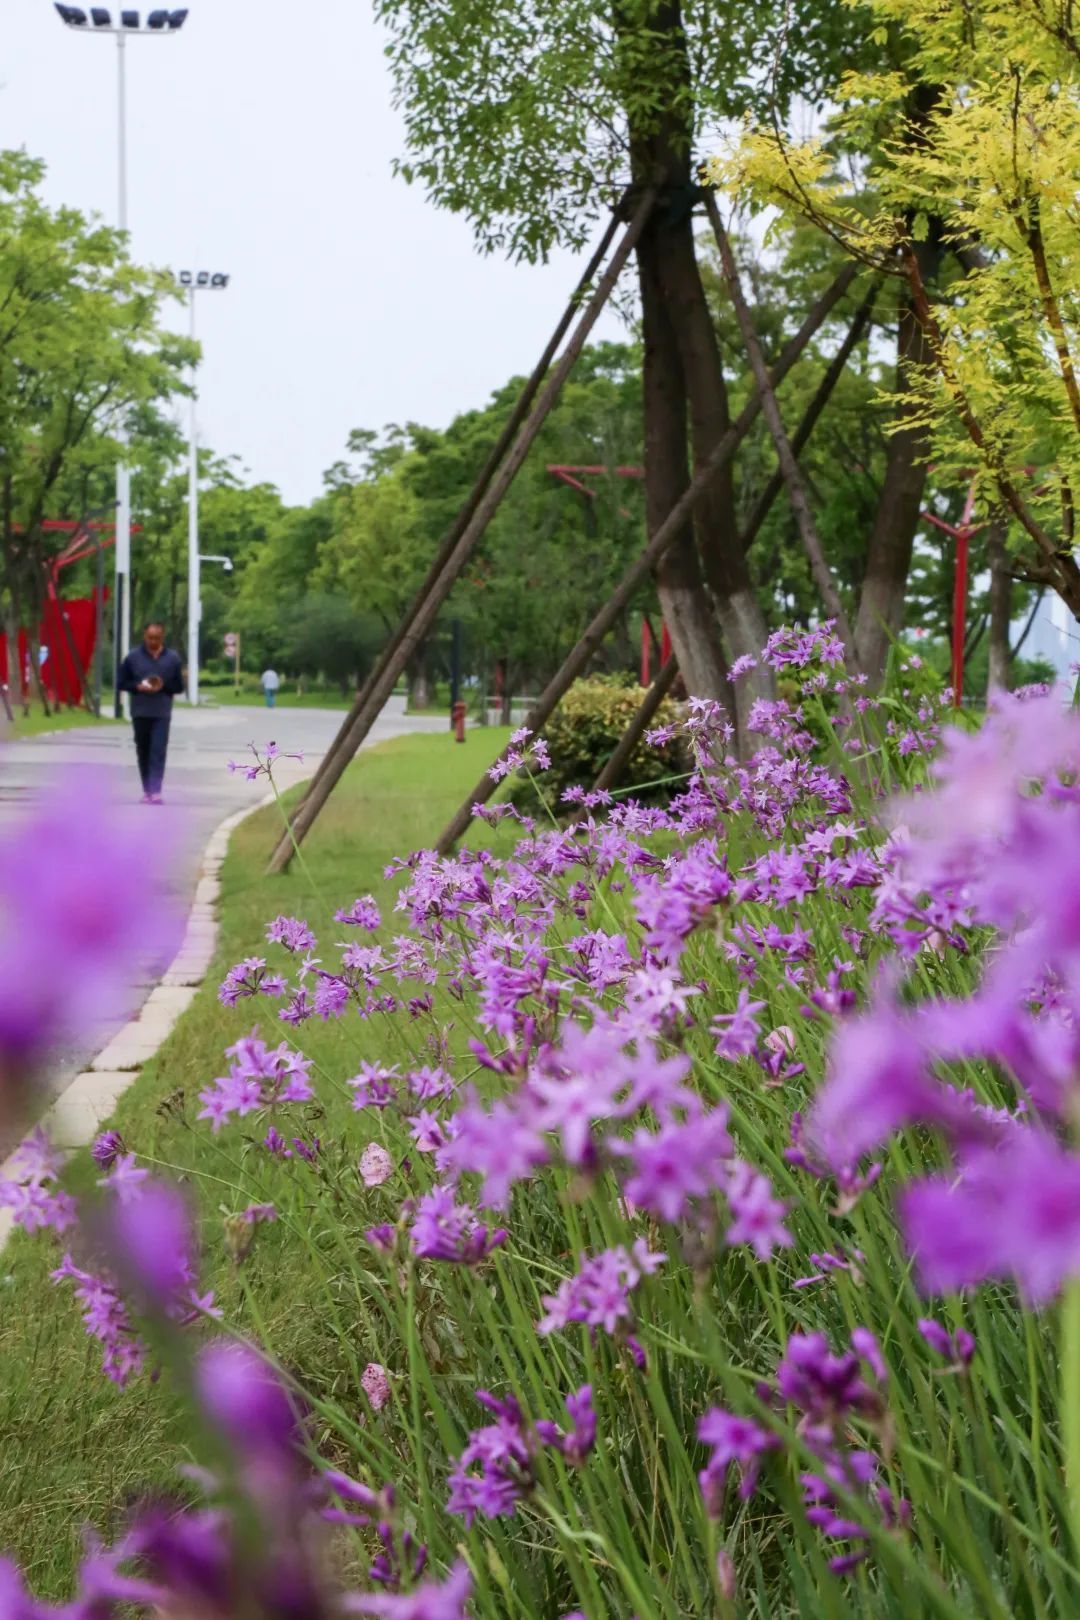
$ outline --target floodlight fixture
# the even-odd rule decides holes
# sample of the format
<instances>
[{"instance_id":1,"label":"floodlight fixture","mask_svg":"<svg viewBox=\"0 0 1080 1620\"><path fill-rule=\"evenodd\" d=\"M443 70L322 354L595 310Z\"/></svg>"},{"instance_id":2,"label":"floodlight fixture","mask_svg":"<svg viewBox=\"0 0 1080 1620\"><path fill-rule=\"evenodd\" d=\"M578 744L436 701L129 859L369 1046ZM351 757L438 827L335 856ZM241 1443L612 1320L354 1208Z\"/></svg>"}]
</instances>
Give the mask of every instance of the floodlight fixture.
<instances>
[{"instance_id":1,"label":"floodlight fixture","mask_svg":"<svg viewBox=\"0 0 1080 1620\"><path fill-rule=\"evenodd\" d=\"M88 22L92 23L93 31L117 35L139 33L172 34L181 29L188 15L188 8L170 9L158 8L150 12L143 23L139 10L122 9L114 23L112 11L105 7L91 6L89 13L81 6L71 5L54 0L55 8L65 25L78 29L85 29Z\"/></svg>"},{"instance_id":2,"label":"floodlight fixture","mask_svg":"<svg viewBox=\"0 0 1080 1620\"><path fill-rule=\"evenodd\" d=\"M202 271L195 272L187 269L177 272L177 279L180 286L186 290L224 290L228 285L230 278L227 273Z\"/></svg>"}]
</instances>

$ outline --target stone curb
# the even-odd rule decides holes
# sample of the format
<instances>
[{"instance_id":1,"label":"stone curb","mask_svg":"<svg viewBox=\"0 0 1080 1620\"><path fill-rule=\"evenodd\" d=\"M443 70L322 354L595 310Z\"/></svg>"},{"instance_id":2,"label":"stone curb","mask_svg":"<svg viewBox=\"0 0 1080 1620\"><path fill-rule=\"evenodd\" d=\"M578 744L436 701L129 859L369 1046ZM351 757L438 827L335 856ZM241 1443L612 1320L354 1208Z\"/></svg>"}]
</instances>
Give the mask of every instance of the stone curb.
<instances>
[{"instance_id":1,"label":"stone curb","mask_svg":"<svg viewBox=\"0 0 1080 1620\"><path fill-rule=\"evenodd\" d=\"M39 1121L59 1150L68 1154L92 1142L122 1096L136 1080L143 1065L154 1056L192 1000L209 967L216 947L218 928L216 907L220 892L220 872L233 830L250 816L275 801L272 792L254 804L231 814L216 827L206 844L184 936L176 956L135 1017L122 1027L83 1071L60 1093ZM15 1226L11 1210L0 1207L0 1251ZM11 1174L19 1149L0 1164L0 1180Z\"/></svg>"}]
</instances>

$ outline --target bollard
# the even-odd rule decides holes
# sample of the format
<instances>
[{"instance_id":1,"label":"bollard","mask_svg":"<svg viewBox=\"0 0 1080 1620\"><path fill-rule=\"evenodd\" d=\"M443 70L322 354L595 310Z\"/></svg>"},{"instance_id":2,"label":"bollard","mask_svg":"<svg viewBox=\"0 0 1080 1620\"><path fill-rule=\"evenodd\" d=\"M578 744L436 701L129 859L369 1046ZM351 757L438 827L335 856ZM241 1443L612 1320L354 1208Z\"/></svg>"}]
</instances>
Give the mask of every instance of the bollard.
<instances>
[{"instance_id":1,"label":"bollard","mask_svg":"<svg viewBox=\"0 0 1080 1620\"><path fill-rule=\"evenodd\" d=\"M455 741L464 744L467 707L465 702L459 700L452 705L452 724L454 732Z\"/></svg>"}]
</instances>

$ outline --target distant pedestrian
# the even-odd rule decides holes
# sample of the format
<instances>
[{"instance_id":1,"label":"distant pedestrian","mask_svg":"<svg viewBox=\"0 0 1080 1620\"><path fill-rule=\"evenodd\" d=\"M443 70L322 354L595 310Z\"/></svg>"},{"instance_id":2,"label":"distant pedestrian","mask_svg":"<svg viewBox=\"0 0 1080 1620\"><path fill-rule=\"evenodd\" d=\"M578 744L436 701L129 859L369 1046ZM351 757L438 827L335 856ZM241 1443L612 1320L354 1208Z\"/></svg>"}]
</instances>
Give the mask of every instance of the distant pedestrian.
<instances>
[{"instance_id":1,"label":"distant pedestrian","mask_svg":"<svg viewBox=\"0 0 1080 1620\"><path fill-rule=\"evenodd\" d=\"M267 668L260 677L260 683L264 693L267 708L274 708L276 700L276 695L280 685L280 680L276 671L272 668Z\"/></svg>"},{"instance_id":2,"label":"distant pedestrian","mask_svg":"<svg viewBox=\"0 0 1080 1620\"><path fill-rule=\"evenodd\" d=\"M151 620L145 625L141 644L130 651L121 664L119 690L131 694L131 713L138 767L143 788L143 803L161 804L173 697L184 690L180 655L165 645L165 629L159 620Z\"/></svg>"}]
</instances>

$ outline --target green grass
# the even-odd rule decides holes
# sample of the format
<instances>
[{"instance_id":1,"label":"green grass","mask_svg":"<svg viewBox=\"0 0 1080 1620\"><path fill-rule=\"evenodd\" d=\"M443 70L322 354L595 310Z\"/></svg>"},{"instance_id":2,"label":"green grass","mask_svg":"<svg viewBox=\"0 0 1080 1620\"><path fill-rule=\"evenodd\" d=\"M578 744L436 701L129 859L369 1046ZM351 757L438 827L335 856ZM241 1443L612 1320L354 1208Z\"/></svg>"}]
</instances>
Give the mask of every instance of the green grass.
<instances>
[{"instance_id":1,"label":"green grass","mask_svg":"<svg viewBox=\"0 0 1080 1620\"><path fill-rule=\"evenodd\" d=\"M353 694L343 697L339 691L311 691L300 694L295 692L279 691L276 706L280 708L316 708L346 710L352 706ZM238 693L231 687L203 686L200 693L203 703L227 706L264 706L264 695L259 687L241 687Z\"/></svg>"},{"instance_id":2,"label":"green grass","mask_svg":"<svg viewBox=\"0 0 1080 1620\"><path fill-rule=\"evenodd\" d=\"M223 967L257 950L263 923L278 910L308 918L330 965L343 930L326 925L330 910L371 889L384 903L394 888L379 875L387 858L427 842L505 734L472 733L463 749L442 736L401 741L358 760L306 848L311 865L269 884L261 870L274 825L266 813L239 829L223 877L223 940L210 981L117 1115L131 1149L185 1182L201 1214L202 1285L215 1287L229 1327L251 1333L306 1391L319 1455L372 1484L389 1480L439 1570L464 1546L475 1578L477 1620L553 1620L576 1608L595 1620L680 1620L689 1615L718 1620L1058 1620L1076 1613L1080 1576L1066 1541L1055 1312L1023 1315L1009 1289L992 1286L934 1309L975 1334L979 1350L970 1376L948 1373L917 1335L918 1299L893 1206L898 1184L941 1159L930 1135L910 1131L888 1145L883 1177L852 1210L837 1210L832 1190L784 1162L791 1119L825 1069L826 1024L799 1017L807 989L766 958L758 979L773 1025L790 1024L806 1074L769 1088L753 1060L716 1062L709 1016L734 1006L740 983L714 926L692 935L679 971L702 990L692 1027L676 1032L703 1098L728 1105L733 1138L786 1202L794 1245L763 1265L742 1247L712 1247L629 1213L612 1176L587 1177L556 1162L516 1190L506 1221L509 1242L477 1269L377 1256L363 1239L371 1224L399 1219L401 1199L429 1187L432 1173L394 1110L352 1112L346 1081L365 1059L404 1066L442 1061L458 1081L498 1087L465 1046L470 1034L498 1043L477 1021L478 998L441 982L426 1016L303 1024L297 1044L314 1061L318 1100L282 1114L279 1130L322 1138L318 1164L273 1162L260 1148L266 1119L235 1120L217 1137L195 1122L195 1092L222 1069L222 1050L259 1020L264 1035L281 1034L264 1003L221 1009L213 993ZM103 1382L69 1300L49 1286L50 1245L20 1239L4 1257L0 1299L0 1537L26 1564L34 1587L52 1596L67 1592L80 1521L115 1529L126 1499L171 1482L192 1434L164 1376L119 1394ZM849 1505L872 1539L873 1558L847 1581L828 1573L822 1541L798 1511L798 1472L813 1460L792 1418L755 1404L791 1333L820 1329L838 1349L858 1322L875 1331L889 1360L889 1424L852 1425L880 1456L890 1487L912 1501L911 1531L895 1537L857 1501ZM563 1395L588 1381L597 1395L598 1442L586 1466L572 1472L546 1452L536 1460L536 1488L514 1518L464 1526L444 1511L448 1465L481 1417L476 1388L514 1394L532 1419L561 1420ZM614 1339L572 1331L537 1336L543 1298L588 1254L635 1235L667 1250L670 1263L635 1296L645 1369ZM706 1522L697 1477L696 1419L715 1401L782 1424L786 1449L768 1464L768 1484L748 1503L729 1496L723 1527ZM546 985L561 979L570 940L594 924L637 940L626 886L618 873L596 875L587 916L560 915L545 933ZM799 920L813 932L818 971L849 948L840 928L865 919L866 894L806 901ZM967 995L978 957L926 952L910 964L913 995ZM227 1258L226 1217L268 1199L279 1213L240 1268ZM950 1076L997 1107L1011 1096L1003 1075L975 1064L955 1064ZM763 836L742 816L725 821L725 851L737 871L762 851ZM385 1143L398 1169L383 1188L365 1189L356 1162L369 1139ZM814 1255L845 1249L859 1264L803 1291L793 1286ZM709 1597L720 1534L739 1574L740 1607ZM370 1360L388 1369L393 1399L377 1416L364 1403L361 1372ZM760 929L775 915L765 902L746 902L739 917ZM510 927L514 872L492 892ZM530 1000L543 1039L552 1013L545 995ZM407 925L384 906L383 946ZM871 940L859 975L871 978L882 946ZM437 925L451 938L461 924L447 905Z\"/></svg>"},{"instance_id":3,"label":"green grass","mask_svg":"<svg viewBox=\"0 0 1080 1620\"><path fill-rule=\"evenodd\" d=\"M111 716L95 716L82 709L63 709L48 715L43 714L36 706L27 717L16 707L14 723L9 723L5 715L0 714L0 739L7 738L23 739L43 734L92 726L114 725L119 723Z\"/></svg>"},{"instance_id":4,"label":"green grass","mask_svg":"<svg viewBox=\"0 0 1080 1620\"><path fill-rule=\"evenodd\" d=\"M390 858L431 840L506 736L491 729L458 745L438 735L401 739L364 753L350 768L304 847L306 862L329 907L314 901L308 877L296 864L286 876L267 880L262 867L281 823L274 808L258 812L236 831L223 869L219 944L214 963L191 1008L122 1100L113 1122L133 1149L182 1168L211 1226L203 1277L216 1288L229 1321L252 1326L241 1284L252 1279L269 1336L286 1362L302 1364L327 1352L325 1326L303 1309L310 1257L283 1225L264 1229L241 1278L225 1256L217 1207L236 1211L248 1202L230 1186L238 1177L204 1124L193 1128L197 1090L222 1071L224 1049L260 1019L266 1038L281 1037L268 1003L225 1009L215 993L225 968L257 947L267 920L281 911L306 917L319 933L333 908L369 891L383 902L392 891L381 874ZM121 1393L103 1380L95 1347L85 1336L69 1288L56 1288L47 1277L60 1252L54 1242L15 1235L0 1257L0 1550L24 1562L31 1586L46 1596L68 1593L84 1523L113 1529L128 1500L155 1486L172 1486L185 1452L180 1412L166 1385L144 1375ZM352 1049L341 1025L310 1023L302 1029L304 1051L336 1074L352 1074L362 1057L397 1060L401 1053L386 1051L385 1025L352 1025ZM94 1169L84 1152L72 1165L72 1186L85 1186ZM391 1360L389 1349L371 1342L362 1360ZM331 941L344 931L330 924L322 936Z\"/></svg>"}]
</instances>

